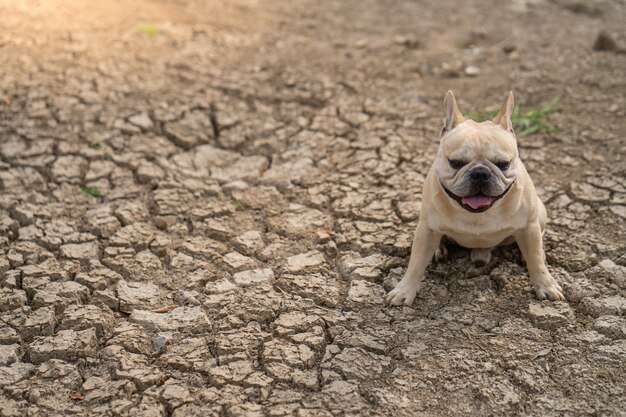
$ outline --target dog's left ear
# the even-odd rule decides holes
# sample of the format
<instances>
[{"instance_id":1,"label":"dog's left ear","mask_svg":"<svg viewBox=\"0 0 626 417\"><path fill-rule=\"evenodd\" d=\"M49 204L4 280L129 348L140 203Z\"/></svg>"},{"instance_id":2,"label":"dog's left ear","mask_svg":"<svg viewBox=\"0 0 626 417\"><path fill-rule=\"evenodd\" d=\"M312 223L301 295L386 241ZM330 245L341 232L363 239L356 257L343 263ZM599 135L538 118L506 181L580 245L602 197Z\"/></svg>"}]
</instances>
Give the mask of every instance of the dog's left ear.
<instances>
[{"instance_id":1,"label":"dog's left ear","mask_svg":"<svg viewBox=\"0 0 626 417\"><path fill-rule=\"evenodd\" d=\"M459 108L453 93L450 89L446 95L444 101L444 106L445 116L444 125L441 132L441 135L451 130L459 124L465 120Z\"/></svg>"},{"instance_id":2,"label":"dog's left ear","mask_svg":"<svg viewBox=\"0 0 626 417\"><path fill-rule=\"evenodd\" d=\"M514 100L513 93L514 92L510 91L507 98L505 102L497 114L492 121L495 125L500 125L506 130L514 134L513 125L511 119L511 115L514 109Z\"/></svg>"}]
</instances>

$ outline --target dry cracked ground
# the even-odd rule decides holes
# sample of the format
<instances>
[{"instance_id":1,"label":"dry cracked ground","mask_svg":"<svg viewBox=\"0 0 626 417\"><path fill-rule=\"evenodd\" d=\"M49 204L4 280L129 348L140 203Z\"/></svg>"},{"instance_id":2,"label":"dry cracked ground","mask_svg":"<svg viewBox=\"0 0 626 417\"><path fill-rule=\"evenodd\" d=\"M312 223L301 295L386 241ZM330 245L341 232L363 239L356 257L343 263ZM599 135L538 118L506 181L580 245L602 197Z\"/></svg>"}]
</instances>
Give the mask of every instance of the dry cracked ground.
<instances>
[{"instance_id":1,"label":"dry cracked ground","mask_svg":"<svg viewBox=\"0 0 626 417\"><path fill-rule=\"evenodd\" d=\"M0 416L385 416L489 415L596 416L626 415L625 167L626 89L623 1L518 0L511 2L481 1L194 1L75 2L54 0L0 1ZM562 112L549 116L556 130L520 137L521 154L548 208L550 223L545 239L549 268L564 288L568 304L535 300L515 246L499 249L490 265L480 269L471 266L467 250L451 247L450 259L430 265L424 287L411 308L385 308L383 298L406 268L411 236L419 214L421 184L437 148L443 94L451 87L464 110L483 111L497 107L511 87L525 108L540 108L557 96ZM593 47L600 30L605 37Z\"/></svg>"}]
</instances>

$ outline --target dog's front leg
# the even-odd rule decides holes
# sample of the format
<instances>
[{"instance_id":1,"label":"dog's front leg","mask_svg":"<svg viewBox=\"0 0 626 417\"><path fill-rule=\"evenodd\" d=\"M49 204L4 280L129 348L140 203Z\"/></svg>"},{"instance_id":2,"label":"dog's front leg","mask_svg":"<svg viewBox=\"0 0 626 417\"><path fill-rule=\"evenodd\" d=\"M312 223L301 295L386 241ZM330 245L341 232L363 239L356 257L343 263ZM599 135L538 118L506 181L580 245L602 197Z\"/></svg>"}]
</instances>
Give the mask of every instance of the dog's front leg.
<instances>
[{"instance_id":1,"label":"dog's front leg","mask_svg":"<svg viewBox=\"0 0 626 417\"><path fill-rule=\"evenodd\" d=\"M542 242L542 231L538 221L525 229L515 236L516 241L526 262L530 278L530 282L534 289L538 298L543 299L547 298L554 301L561 300L566 300L562 293L562 288L551 275L547 268L545 261L545 255Z\"/></svg>"},{"instance_id":2,"label":"dog's front leg","mask_svg":"<svg viewBox=\"0 0 626 417\"><path fill-rule=\"evenodd\" d=\"M415 231L408 268L403 278L389 294L386 299L388 305L411 305L415 298L421 282L423 280L426 267L433 256L441 240L442 235L431 230L427 226L425 222L420 220Z\"/></svg>"}]
</instances>

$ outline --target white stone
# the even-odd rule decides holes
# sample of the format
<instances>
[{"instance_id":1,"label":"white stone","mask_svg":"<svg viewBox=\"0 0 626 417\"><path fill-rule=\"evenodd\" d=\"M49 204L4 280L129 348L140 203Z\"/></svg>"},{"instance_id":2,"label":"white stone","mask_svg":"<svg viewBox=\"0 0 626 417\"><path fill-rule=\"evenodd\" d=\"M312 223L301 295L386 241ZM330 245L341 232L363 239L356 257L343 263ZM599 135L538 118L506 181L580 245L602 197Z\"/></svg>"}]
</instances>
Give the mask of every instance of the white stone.
<instances>
[{"instance_id":1,"label":"white stone","mask_svg":"<svg viewBox=\"0 0 626 417\"><path fill-rule=\"evenodd\" d=\"M147 113L141 113L130 117L129 120L130 123L143 129L149 129L153 127L153 123L151 119Z\"/></svg>"},{"instance_id":2,"label":"white stone","mask_svg":"<svg viewBox=\"0 0 626 417\"><path fill-rule=\"evenodd\" d=\"M201 333L208 332L211 326L206 315L201 307L178 307L167 313L158 313L140 310L134 310L129 317L129 321L140 325L146 329L152 331L176 331L194 333Z\"/></svg>"},{"instance_id":3,"label":"white stone","mask_svg":"<svg viewBox=\"0 0 626 417\"><path fill-rule=\"evenodd\" d=\"M297 272L305 270L305 269L321 265L324 263L324 257L322 253L318 251L314 250L308 252L292 256L287 259L288 267L287 265L287 270L291 272Z\"/></svg>"},{"instance_id":4,"label":"white stone","mask_svg":"<svg viewBox=\"0 0 626 417\"><path fill-rule=\"evenodd\" d=\"M246 287L255 285L263 283L274 279L274 274L272 269L267 268L265 269L259 269L243 271L238 273L234 274L233 279L235 283L240 286Z\"/></svg>"},{"instance_id":5,"label":"white stone","mask_svg":"<svg viewBox=\"0 0 626 417\"><path fill-rule=\"evenodd\" d=\"M480 70L478 67L474 66L466 66L464 70L465 75L472 77L475 76L479 75L481 71Z\"/></svg>"},{"instance_id":6,"label":"white stone","mask_svg":"<svg viewBox=\"0 0 626 417\"><path fill-rule=\"evenodd\" d=\"M16 344L12 344L10 345L0 345L0 366L6 366L16 362L19 360L19 353L20 345Z\"/></svg>"}]
</instances>

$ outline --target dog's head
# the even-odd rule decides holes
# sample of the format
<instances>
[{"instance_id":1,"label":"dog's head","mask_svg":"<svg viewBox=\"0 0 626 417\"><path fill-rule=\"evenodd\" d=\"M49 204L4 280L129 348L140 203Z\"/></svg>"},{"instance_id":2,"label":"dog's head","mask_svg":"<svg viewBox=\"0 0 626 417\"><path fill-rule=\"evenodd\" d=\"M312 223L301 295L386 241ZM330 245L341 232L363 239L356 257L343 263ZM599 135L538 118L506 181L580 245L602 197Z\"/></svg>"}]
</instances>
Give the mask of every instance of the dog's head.
<instances>
[{"instance_id":1,"label":"dog's head","mask_svg":"<svg viewBox=\"0 0 626 417\"><path fill-rule=\"evenodd\" d=\"M516 139L510 118L514 107L513 95L511 91L504 104L494 119L480 123L464 118L451 91L448 91L444 101L445 118L440 145L434 165L434 170L448 196L459 204L463 209L476 213L486 211L499 199L505 195L516 180L520 164Z\"/></svg>"}]
</instances>

